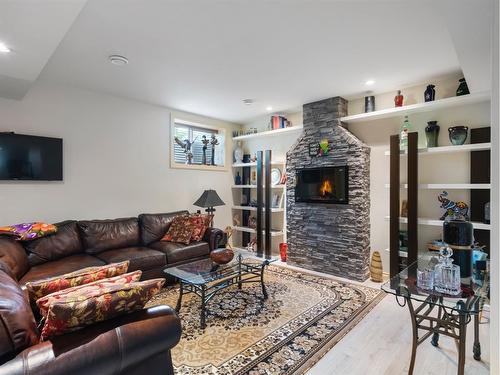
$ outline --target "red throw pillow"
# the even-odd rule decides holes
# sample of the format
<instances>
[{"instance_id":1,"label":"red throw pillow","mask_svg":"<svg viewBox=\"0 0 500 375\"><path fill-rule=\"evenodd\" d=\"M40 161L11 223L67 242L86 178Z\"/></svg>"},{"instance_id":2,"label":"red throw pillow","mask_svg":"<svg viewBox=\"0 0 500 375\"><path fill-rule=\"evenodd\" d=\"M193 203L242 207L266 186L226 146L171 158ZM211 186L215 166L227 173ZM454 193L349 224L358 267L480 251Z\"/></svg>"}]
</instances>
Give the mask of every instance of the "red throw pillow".
<instances>
[{"instance_id":1,"label":"red throw pillow","mask_svg":"<svg viewBox=\"0 0 500 375\"><path fill-rule=\"evenodd\" d=\"M143 308L146 303L156 294L160 291L165 282L165 278L148 280L141 282L136 282L128 283L123 285L117 284L106 287L92 286L98 290L96 291L86 289L85 293L80 294L76 291L67 295L49 306L44 326L42 330L41 337L42 342L50 337L60 335L64 333L78 330L86 326L132 312Z\"/></svg>"},{"instance_id":2,"label":"red throw pillow","mask_svg":"<svg viewBox=\"0 0 500 375\"><path fill-rule=\"evenodd\" d=\"M161 241L165 241L183 243L187 245L190 243L194 228L192 224L189 216L176 216L173 220L167 232L161 240Z\"/></svg>"},{"instance_id":3,"label":"red throw pillow","mask_svg":"<svg viewBox=\"0 0 500 375\"><path fill-rule=\"evenodd\" d=\"M110 287L114 285L122 285L133 282L139 281L143 271L138 270L133 272L113 277L100 280L87 284L69 288L47 295L37 300L36 303L40 311L40 315L44 318L46 317L50 305L59 301L68 301L73 296L77 296L81 294L90 295L100 292L100 288Z\"/></svg>"},{"instance_id":4,"label":"red throw pillow","mask_svg":"<svg viewBox=\"0 0 500 375\"><path fill-rule=\"evenodd\" d=\"M210 215L194 214L190 216L190 220L193 227L193 232L191 236L191 241L201 241L204 235L210 224Z\"/></svg>"},{"instance_id":5,"label":"red throw pillow","mask_svg":"<svg viewBox=\"0 0 500 375\"><path fill-rule=\"evenodd\" d=\"M114 263L102 266L84 268L80 270L63 275L36 281L26 283L26 287L28 291L30 299L34 302L40 298L52 293L72 287L87 284L99 280L124 274L128 271L129 261L126 261L118 263Z\"/></svg>"}]
</instances>

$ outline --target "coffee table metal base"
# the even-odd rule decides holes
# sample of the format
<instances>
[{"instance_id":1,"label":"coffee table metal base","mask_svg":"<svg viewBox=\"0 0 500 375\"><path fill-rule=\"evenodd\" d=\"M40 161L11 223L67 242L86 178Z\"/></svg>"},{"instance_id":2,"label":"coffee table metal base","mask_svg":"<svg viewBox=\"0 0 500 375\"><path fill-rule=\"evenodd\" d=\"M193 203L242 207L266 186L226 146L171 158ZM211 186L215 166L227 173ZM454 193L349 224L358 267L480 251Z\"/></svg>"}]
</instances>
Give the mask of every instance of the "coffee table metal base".
<instances>
[{"instance_id":1,"label":"coffee table metal base","mask_svg":"<svg viewBox=\"0 0 500 375\"><path fill-rule=\"evenodd\" d=\"M241 289L243 283L260 283L264 299L268 299L268 294L264 282L264 271L269 262L266 261L260 266L242 263L238 263L239 271L237 274L209 284L197 284L188 282L184 280L180 280L180 288L179 295L176 306L176 310L178 313L181 309L183 295L192 293L200 297L201 301L200 321L200 325L202 329L206 328L207 303L220 291L225 289L237 283L239 289Z\"/></svg>"}]
</instances>

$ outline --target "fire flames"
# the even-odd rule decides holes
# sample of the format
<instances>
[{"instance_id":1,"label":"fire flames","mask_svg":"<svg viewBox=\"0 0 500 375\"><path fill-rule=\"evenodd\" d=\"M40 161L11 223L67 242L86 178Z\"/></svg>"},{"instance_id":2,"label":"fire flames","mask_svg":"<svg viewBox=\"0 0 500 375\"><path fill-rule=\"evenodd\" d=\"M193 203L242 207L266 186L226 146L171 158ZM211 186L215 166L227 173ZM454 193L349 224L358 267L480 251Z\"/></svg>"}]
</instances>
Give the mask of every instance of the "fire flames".
<instances>
[{"instance_id":1,"label":"fire flames","mask_svg":"<svg viewBox=\"0 0 500 375\"><path fill-rule=\"evenodd\" d=\"M324 180L320 187L320 195L323 197L332 193L333 192L333 188L332 185L329 180Z\"/></svg>"}]
</instances>

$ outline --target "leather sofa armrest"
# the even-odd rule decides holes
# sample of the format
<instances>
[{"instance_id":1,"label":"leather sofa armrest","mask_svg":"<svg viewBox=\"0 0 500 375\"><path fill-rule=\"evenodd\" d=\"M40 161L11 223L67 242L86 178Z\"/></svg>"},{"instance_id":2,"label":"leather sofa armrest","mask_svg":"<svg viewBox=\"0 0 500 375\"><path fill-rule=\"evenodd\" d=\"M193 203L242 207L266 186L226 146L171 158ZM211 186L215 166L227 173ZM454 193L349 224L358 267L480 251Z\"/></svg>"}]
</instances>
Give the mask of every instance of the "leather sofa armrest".
<instances>
[{"instance_id":1,"label":"leather sofa armrest","mask_svg":"<svg viewBox=\"0 0 500 375\"><path fill-rule=\"evenodd\" d=\"M0 367L0 375L26 375L35 374L39 375L94 374L106 375L118 374L130 367L160 353L166 353L179 342L181 334L181 325L180 320L172 308L163 305L139 311L107 321L90 326L82 330L56 337L49 341L42 342L24 350L13 359Z\"/></svg>"},{"instance_id":2,"label":"leather sofa armrest","mask_svg":"<svg viewBox=\"0 0 500 375\"><path fill-rule=\"evenodd\" d=\"M208 242L210 251L211 251L225 245L223 242L225 235L223 231L219 229L209 227L206 231L203 237L203 241Z\"/></svg>"}]
</instances>

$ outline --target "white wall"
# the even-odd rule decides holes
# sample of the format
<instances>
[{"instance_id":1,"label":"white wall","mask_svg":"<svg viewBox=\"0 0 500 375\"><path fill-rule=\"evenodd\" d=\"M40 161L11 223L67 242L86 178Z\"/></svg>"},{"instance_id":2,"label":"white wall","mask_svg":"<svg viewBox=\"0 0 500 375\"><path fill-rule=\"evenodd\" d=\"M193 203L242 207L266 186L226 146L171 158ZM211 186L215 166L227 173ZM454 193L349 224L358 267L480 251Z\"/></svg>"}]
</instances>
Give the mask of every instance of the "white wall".
<instances>
[{"instance_id":1,"label":"white wall","mask_svg":"<svg viewBox=\"0 0 500 375\"><path fill-rule=\"evenodd\" d=\"M170 109L112 96L72 88L38 83L22 101L0 99L0 131L6 131L63 138L64 156L64 182L0 182L0 225L37 220L54 222L65 219L101 219L136 215L145 212L165 212L183 209L196 210L192 204L206 188L214 188L228 205L216 209L215 225L222 228L230 224L231 182L231 147L227 153L228 171L211 171L170 169ZM239 126L212 119L177 112L175 116L192 121L227 128L226 136L230 145L231 131Z\"/></svg>"}]
</instances>

